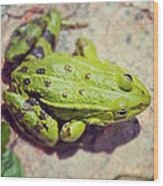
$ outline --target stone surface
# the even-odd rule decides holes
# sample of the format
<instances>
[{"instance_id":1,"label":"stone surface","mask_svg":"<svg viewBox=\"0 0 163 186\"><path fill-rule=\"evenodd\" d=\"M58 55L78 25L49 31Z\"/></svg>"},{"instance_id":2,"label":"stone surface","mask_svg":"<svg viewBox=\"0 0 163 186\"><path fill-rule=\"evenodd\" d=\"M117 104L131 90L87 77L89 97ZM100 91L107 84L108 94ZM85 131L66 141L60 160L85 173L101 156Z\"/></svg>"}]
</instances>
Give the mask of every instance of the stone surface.
<instances>
[{"instance_id":1,"label":"stone surface","mask_svg":"<svg viewBox=\"0 0 163 186\"><path fill-rule=\"evenodd\" d=\"M97 127L89 127L81 140L73 144L68 145L60 142L55 149L44 149L26 139L22 134L16 135L17 133L13 125L13 129L9 145L21 160L25 170L25 177L43 177L66 178L85 178L108 179L134 179L153 180L153 101L149 108L135 119L108 127L104 129ZM56 4L57 9L61 11L63 17L71 15L71 20L90 24L87 28L66 31L62 31L60 35L60 40L58 44L57 51L62 51L73 52L75 41L81 35L91 38L97 46L97 50L100 57L109 59L125 67L138 76L149 89L153 98L153 2L125 3L121 3L98 3L90 4L86 3L78 4ZM2 62L4 62L4 53L10 38L11 34L16 27L25 21L24 17L17 19L7 16L6 11L16 16L21 15L27 10L33 7L34 5L28 6L19 5L15 6L2 6ZM35 5L46 10L53 6L51 5ZM2 83L2 90L8 87L6 84Z\"/></svg>"}]
</instances>

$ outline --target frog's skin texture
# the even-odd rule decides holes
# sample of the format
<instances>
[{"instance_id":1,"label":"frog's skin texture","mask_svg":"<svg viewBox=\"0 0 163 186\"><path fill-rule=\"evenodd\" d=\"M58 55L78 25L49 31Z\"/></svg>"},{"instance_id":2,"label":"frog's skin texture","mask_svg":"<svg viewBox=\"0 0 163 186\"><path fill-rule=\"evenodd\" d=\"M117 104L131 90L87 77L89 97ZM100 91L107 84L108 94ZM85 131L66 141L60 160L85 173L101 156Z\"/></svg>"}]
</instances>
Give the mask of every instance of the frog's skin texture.
<instances>
[{"instance_id":1,"label":"frog's skin texture","mask_svg":"<svg viewBox=\"0 0 163 186\"><path fill-rule=\"evenodd\" d=\"M151 98L146 88L136 77L114 63L101 59L97 56L96 49L92 41L86 38L81 38L77 39L75 51L73 55L65 53L54 53L54 51L61 27L62 21L60 15L56 10L52 10L51 12L41 17L21 26L15 30L12 36L8 47L6 51L6 60L15 67L11 75L11 79L10 88L3 93L3 98L18 126L21 129L37 141L43 144L53 147L60 140L67 142L75 142L83 133L87 125L107 126L118 121L125 120L132 118L146 109L150 105ZM61 127L57 121L62 120L66 122Z\"/></svg>"}]
</instances>

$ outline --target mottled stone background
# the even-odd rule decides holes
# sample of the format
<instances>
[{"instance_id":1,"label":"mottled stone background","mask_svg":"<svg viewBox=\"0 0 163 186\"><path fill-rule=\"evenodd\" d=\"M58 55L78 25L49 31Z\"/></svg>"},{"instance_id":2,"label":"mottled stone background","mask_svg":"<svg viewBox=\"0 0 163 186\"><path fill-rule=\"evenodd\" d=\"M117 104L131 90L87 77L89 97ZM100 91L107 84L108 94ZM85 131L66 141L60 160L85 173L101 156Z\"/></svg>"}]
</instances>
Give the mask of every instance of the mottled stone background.
<instances>
[{"instance_id":1,"label":"mottled stone background","mask_svg":"<svg viewBox=\"0 0 163 186\"><path fill-rule=\"evenodd\" d=\"M134 179L153 180L153 101L149 108L133 120L117 124L104 129L97 127L89 127L83 137L77 142L71 145L59 143L55 149L44 149L26 139L23 134L17 133L13 123L12 131L9 146L17 155L21 160L25 170L25 177L43 177L66 178L83 178L106 179ZM72 20L80 22L89 23L88 27L81 29L62 31L60 35L60 40L58 44L57 51L64 51L73 52L76 38L82 35L91 38L96 45L99 56L112 60L125 67L138 76L148 88L153 98L153 2L122 3L96 3L41 5L20 5L2 6L2 67L4 62L3 56L13 30L30 16L34 17L38 14L29 14L21 17L25 11L35 7L42 7L45 11L53 6L57 7L64 17L70 16ZM2 90L8 87L6 84L2 83ZM2 118L7 113L2 110ZM7 12L14 16L8 16Z\"/></svg>"}]
</instances>

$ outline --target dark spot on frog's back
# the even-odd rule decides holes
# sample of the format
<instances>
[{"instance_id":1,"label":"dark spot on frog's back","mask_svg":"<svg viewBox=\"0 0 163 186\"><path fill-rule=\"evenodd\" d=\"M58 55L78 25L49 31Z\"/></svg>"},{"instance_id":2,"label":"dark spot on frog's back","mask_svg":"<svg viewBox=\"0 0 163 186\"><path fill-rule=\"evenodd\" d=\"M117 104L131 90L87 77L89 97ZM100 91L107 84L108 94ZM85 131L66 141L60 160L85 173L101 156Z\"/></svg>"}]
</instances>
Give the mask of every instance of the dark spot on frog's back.
<instances>
[{"instance_id":1,"label":"dark spot on frog's back","mask_svg":"<svg viewBox=\"0 0 163 186\"><path fill-rule=\"evenodd\" d=\"M30 83L30 79L29 78L25 78L23 82L25 86L26 85L29 85Z\"/></svg>"},{"instance_id":2,"label":"dark spot on frog's back","mask_svg":"<svg viewBox=\"0 0 163 186\"><path fill-rule=\"evenodd\" d=\"M32 56L33 54L36 58L40 59L44 57L44 51L42 47L40 46L37 47L32 50Z\"/></svg>"},{"instance_id":3,"label":"dark spot on frog's back","mask_svg":"<svg viewBox=\"0 0 163 186\"><path fill-rule=\"evenodd\" d=\"M86 75L85 73L85 79L91 79L91 73L87 73Z\"/></svg>"},{"instance_id":4,"label":"dark spot on frog's back","mask_svg":"<svg viewBox=\"0 0 163 186\"><path fill-rule=\"evenodd\" d=\"M47 41L48 42L50 43L52 49L56 48L55 47L55 43L56 43L55 39L55 35L48 30L45 30L44 34L43 32L43 36Z\"/></svg>"},{"instance_id":5,"label":"dark spot on frog's back","mask_svg":"<svg viewBox=\"0 0 163 186\"><path fill-rule=\"evenodd\" d=\"M63 92L62 95L62 97L66 98L67 96L68 98L68 94L65 92Z\"/></svg>"},{"instance_id":6,"label":"dark spot on frog's back","mask_svg":"<svg viewBox=\"0 0 163 186\"><path fill-rule=\"evenodd\" d=\"M44 83L44 84L46 87L50 87L51 82L49 80L45 80Z\"/></svg>"},{"instance_id":7,"label":"dark spot on frog's back","mask_svg":"<svg viewBox=\"0 0 163 186\"><path fill-rule=\"evenodd\" d=\"M80 92L79 93L82 95L83 95L85 91L86 90L82 89L78 91Z\"/></svg>"},{"instance_id":8,"label":"dark spot on frog's back","mask_svg":"<svg viewBox=\"0 0 163 186\"><path fill-rule=\"evenodd\" d=\"M36 68L36 73L39 74L45 74L46 72L45 68L38 68L37 70Z\"/></svg>"},{"instance_id":9,"label":"dark spot on frog's back","mask_svg":"<svg viewBox=\"0 0 163 186\"><path fill-rule=\"evenodd\" d=\"M28 68L29 67L24 66L18 71L23 73L27 72Z\"/></svg>"},{"instance_id":10,"label":"dark spot on frog's back","mask_svg":"<svg viewBox=\"0 0 163 186\"><path fill-rule=\"evenodd\" d=\"M67 65L64 67L65 71L72 72L72 67L69 65Z\"/></svg>"}]
</instances>

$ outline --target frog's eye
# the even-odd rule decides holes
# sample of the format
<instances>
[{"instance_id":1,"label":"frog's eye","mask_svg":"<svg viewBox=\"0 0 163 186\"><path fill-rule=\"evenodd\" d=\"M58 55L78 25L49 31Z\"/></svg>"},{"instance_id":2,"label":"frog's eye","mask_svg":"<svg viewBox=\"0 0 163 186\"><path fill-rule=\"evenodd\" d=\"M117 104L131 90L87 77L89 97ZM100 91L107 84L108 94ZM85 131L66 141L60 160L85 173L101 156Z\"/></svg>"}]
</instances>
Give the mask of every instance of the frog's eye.
<instances>
[{"instance_id":1,"label":"frog's eye","mask_svg":"<svg viewBox=\"0 0 163 186\"><path fill-rule=\"evenodd\" d=\"M127 110L124 108L120 109L120 110L116 112L117 116L125 116L127 114Z\"/></svg>"},{"instance_id":2,"label":"frog's eye","mask_svg":"<svg viewBox=\"0 0 163 186\"><path fill-rule=\"evenodd\" d=\"M130 74L126 73L122 73L124 74L120 74L117 80L118 80L118 84L120 89L127 92L130 91L131 91L132 87L133 78Z\"/></svg>"},{"instance_id":3,"label":"frog's eye","mask_svg":"<svg viewBox=\"0 0 163 186\"><path fill-rule=\"evenodd\" d=\"M133 81L133 79L131 75L129 74L124 74L123 76L127 79L125 80L132 81Z\"/></svg>"}]
</instances>

